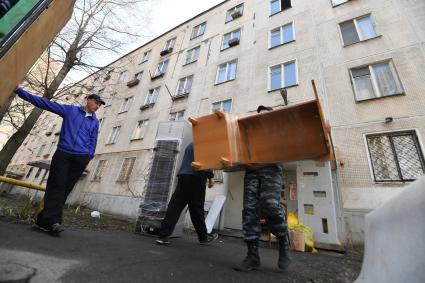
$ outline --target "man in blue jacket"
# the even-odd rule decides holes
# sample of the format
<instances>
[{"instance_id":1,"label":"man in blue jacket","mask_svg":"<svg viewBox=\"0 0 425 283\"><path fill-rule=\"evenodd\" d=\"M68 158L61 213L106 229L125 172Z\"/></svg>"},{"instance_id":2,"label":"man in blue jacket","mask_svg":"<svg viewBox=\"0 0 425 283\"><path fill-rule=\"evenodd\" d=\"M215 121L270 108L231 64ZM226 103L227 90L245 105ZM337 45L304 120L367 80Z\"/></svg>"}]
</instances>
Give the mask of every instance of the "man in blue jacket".
<instances>
[{"instance_id":1,"label":"man in blue jacket","mask_svg":"<svg viewBox=\"0 0 425 283\"><path fill-rule=\"evenodd\" d=\"M40 212L34 225L34 227L50 233L54 236L58 236L64 230L62 226L62 213L63 207L68 196L89 162L94 156L97 140L99 126L99 122L96 117L95 113L101 105L105 103L98 94L92 94L87 97L86 105L81 107L70 105L64 105L30 94L20 87L15 90L19 97L37 107L54 113L62 117L63 119L58 145L55 153L52 158L48 180L44 197L44 209Z\"/></svg>"}]
</instances>

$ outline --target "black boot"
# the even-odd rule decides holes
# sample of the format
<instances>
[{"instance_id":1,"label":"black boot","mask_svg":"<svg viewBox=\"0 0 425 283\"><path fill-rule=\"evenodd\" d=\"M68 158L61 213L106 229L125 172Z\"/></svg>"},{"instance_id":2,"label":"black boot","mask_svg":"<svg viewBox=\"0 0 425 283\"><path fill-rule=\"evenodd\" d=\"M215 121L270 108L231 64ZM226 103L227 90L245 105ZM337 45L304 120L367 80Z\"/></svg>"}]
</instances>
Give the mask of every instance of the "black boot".
<instances>
[{"instance_id":1,"label":"black boot","mask_svg":"<svg viewBox=\"0 0 425 283\"><path fill-rule=\"evenodd\" d=\"M279 249L279 255L278 266L280 270L285 271L287 270L289 266L291 261L289 257L289 242L287 236L283 237L279 237L278 239Z\"/></svg>"},{"instance_id":2,"label":"black boot","mask_svg":"<svg viewBox=\"0 0 425 283\"><path fill-rule=\"evenodd\" d=\"M248 249L247 255L245 259L244 259L242 263L235 266L234 269L238 271L243 271L245 272L259 269L261 264L258 252L258 240L253 240L255 241L246 241Z\"/></svg>"}]
</instances>

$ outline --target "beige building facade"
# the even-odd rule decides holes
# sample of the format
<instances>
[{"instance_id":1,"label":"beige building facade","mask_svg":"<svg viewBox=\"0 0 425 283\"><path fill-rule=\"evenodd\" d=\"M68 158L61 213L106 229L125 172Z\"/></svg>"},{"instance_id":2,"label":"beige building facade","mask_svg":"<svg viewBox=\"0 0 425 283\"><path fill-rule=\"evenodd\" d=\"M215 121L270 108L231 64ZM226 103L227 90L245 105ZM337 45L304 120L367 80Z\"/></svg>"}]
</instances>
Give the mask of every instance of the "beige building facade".
<instances>
[{"instance_id":1,"label":"beige building facade","mask_svg":"<svg viewBox=\"0 0 425 283\"><path fill-rule=\"evenodd\" d=\"M313 228L316 242L331 245L343 245L346 241L362 244L364 215L388 199L396 196L404 187L424 173L425 95L425 1L343 0L280 0L276 1L262 0L236 1L225 1L158 37L107 66L111 71L107 76L94 74L82 80L108 101L98 112L101 124L95 158L88 164L88 173L77 185L71 198L72 202L80 201L100 210L135 217L137 213L150 167L158 124L163 121L202 116L219 109L242 115L252 114L260 104L278 108L286 105L280 91L286 88L288 104L292 104L315 99L310 80L315 80L325 113L330 125L336 161L326 163L303 161L285 164L285 196L287 209L297 213L300 220ZM215 195L226 194L227 200L218 225L220 229L240 230L243 188L243 172L217 174L217 185L207 193L207 200L212 201ZM39 168L27 166L28 162L49 161L56 145L58 135L53 134L36 139L29 137L15 157L9 171L21 170L25 180L42 184L46 177ZM43 119L50 121L54 116L48 112ZM84 103L84 97L78 96L75 103ZM55 119L55 129L60 129L60 120Z\"/></svg>"}]
</instances>

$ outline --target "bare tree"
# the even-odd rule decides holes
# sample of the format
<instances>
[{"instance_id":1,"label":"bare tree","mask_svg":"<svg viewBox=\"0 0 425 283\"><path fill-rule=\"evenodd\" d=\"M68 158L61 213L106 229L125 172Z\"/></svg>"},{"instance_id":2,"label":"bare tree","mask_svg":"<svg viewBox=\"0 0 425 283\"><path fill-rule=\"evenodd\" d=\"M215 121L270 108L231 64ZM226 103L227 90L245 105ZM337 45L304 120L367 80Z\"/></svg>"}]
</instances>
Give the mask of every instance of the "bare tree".
<instances>
[{"instance_id":1,"label":"bare tree","mask_svg":"<svg viewBox=\"0 0 425 283\"><path fill-rule=\"evenodd\" d=\"M69 90L79 88L80 92L90 91L94 87L85 84L72 82L66 79L70 72L74 70L89 73L97 72L96 76L103 76L114 71L113 69L103 68L96 63L93 54L105 53L105 55L118 54L122 52L125 45L138 37L137 25L129 25L123 18L133 17L140 24L148 18L140 9L140 5L150 0L77 0L72 17L70 21L47 49L44 57L39 60L46 60L37 70L33 70L27 75L26 82L34 91L45 98L59 100L69 94ZM4 174L9 163L36 123L43 110L31 107L27 103L17 100L4 115L3 121L13 126L16 130L0 152L0 175ZM33 110L28 111L28 107Z\"/></svg>"}]
</instances>

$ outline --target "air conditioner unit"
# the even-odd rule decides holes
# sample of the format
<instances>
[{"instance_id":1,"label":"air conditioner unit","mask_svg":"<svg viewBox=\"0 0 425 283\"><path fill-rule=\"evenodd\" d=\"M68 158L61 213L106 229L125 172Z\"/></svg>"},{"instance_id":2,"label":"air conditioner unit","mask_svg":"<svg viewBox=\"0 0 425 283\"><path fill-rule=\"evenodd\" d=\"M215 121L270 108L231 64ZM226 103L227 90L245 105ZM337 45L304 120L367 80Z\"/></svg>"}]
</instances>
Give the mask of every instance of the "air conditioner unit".
<instances>
[{"instance_id":1,"label":"air conditioner unit","mask_svg":"<svg viewBox=\"0 0 425 283\"><path fill-rule=\"evenodd\" d=\"M168 122L161 122L158 126L154 150L151 161L150 170L145 186L144 192L140 206L139 215L136 224L136 232L147 234L157 234L167 209L168 202L177 184L177 174L182 162L184 151L186 147L192 140L192 132L190 124L184 121L170 121ZM181 214L172 236L181 236L184 226L185 210Z\"/></svg>"}]
</instances>

